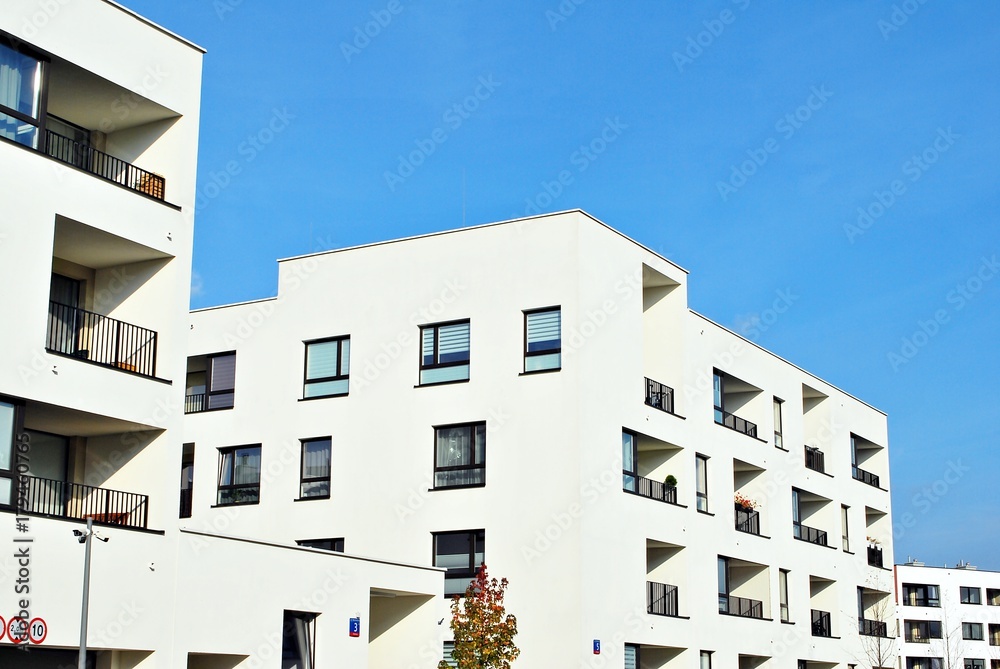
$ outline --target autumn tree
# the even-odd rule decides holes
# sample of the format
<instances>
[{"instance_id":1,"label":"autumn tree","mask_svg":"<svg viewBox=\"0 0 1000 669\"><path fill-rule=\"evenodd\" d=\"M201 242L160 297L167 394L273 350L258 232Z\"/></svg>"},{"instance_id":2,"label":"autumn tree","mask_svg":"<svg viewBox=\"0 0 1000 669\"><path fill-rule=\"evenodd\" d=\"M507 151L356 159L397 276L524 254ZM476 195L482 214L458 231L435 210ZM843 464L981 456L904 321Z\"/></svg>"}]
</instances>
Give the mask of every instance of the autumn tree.
<instances>
[{"instance_id":1,"label":"autumn tree","mask_svg":"<svg viewBox=\"0 0 1000 669\"><path fill-rule=\"evenodd\" d=\"M514 638L517 633L516 616L506 613L503 602L508 583L506 578L500 580L488 578L486 565L482 564L476 576L466 589L464 598L456 595L451 602L452 619L450 624L454 637L453 665L443 659L439 664L439 669L509 669L512 661L521 653L514 643Z\"/></svg>"}]
</instances>

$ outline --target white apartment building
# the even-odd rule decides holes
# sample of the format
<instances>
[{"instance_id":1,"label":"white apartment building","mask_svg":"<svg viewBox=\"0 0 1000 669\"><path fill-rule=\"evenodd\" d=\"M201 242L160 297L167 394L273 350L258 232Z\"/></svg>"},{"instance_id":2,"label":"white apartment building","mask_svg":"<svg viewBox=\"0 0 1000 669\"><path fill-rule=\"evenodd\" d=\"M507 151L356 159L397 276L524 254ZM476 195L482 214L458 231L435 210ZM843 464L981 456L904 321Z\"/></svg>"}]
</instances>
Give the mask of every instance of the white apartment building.
<instances>
[{"instance_id":1,"label":"white apartment building","mask_svg":"<svg viewBox=\"0 0 1000 669\"><path fill-rule=\"evenodd\" d=\"M446 568L445 595L460 592L484 560L492 575L510 579L506 608L519 619L520 668L589 667L756 669L890 666L896 660L887 430L885 414L689 309L686 271L581 211L570 211L281 260L277 297L193 311L188 360L182 514L193 529L225 522L233 535ZM449 599L438 596L434 645L447 654ZM779 299L767 319L795 306Z\"/></svg>"},{"instance_id":2,"label":"white apartment building","mask_svg":"<svg viewBox=\"0 0 1000 669\"><path fill-rule=\"evenodd\" d=\"M1000 669L1000 572L981 570L962 562L953 568L927 566L915 560L895 566L895 580L899 636L901 640L900 669Z\"/></svg>"},{"instance_id":3,"label":"white apartment building","mask_svg":"<svg viewBox=\"0 0 1000 669\"><path fill-rule=\"evenodd\" d=\"M304 548L247 531L253 540L231 533L224 518L204 527L180 527L178 475L182 457L189 298L202 59L202 49L108 0L5 0L0 11L0 192L6 213L0 218L0 273L7 287L0 295L0 351L0 556L0 668L75 668L80 635L84 550L75 537L89 519L106 542L92 541L88 666L103 669L278 667L434 667L434 659L411 660L413 646L437 634L436 615L443 574L423 560L415 567ZM20 635L23 623L29 623L29 639Z\"/></svg>"}]
</instances>

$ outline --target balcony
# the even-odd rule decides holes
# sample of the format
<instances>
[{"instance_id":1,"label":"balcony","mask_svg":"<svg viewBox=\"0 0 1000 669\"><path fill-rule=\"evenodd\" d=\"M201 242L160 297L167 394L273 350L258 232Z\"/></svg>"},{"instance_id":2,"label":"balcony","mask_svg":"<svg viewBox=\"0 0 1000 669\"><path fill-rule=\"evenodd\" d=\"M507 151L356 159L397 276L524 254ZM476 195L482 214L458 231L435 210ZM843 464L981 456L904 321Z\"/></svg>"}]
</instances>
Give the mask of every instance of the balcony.
<instances>
[{"instance_id":1,"label":"balcony","mask_svg":"<svg viewBox=\"0 0 1000 669\"><path fill-rule=\"evenodd\" d=\"M831 616L829 612L813 609L811 612L811 624L812 636L832 638Z\"/></svg>"},{"instance_id":2,"label":"balcony","mask_svg":"<svg viewBox=\"0 0 1000 669\"><path fill-rule=\"evenodd\" d=\"M828 546L827 539L827 532L801 524L793 521L793 534L794 538L811 543L824 546Z\"/></svg>"},{"instance_id":3,"label":"balcony","mask_svg":"<svg viewBox=\"0 0 1000 669\"><path fill-rule=\"evenodd\" d=\"M908 635L903 639L909 643L915 643L930 644L930 638L921 635L915 630Z\"/></svg>"},{"instance_id":4,"label":"balcony","mask_svg":"<svg viewBox=\"0 0 1000 669\"><path fill-rule=\"evenodd\" d=\"M107 489L64 481L25 476L27 483L24 505L19 511L32 515L82 520L90 518L95 522L137 529L146 529L148 520L148 496L144 495Z\"/></svg>"},{"instance_id":5,"label":"balcony","mask_svg":"<svg viewBox=\"0 0 1000 669\"><path fill-rule=\"evenodd\" d=\"M755 438L757 437L757 425L751 422L716 407L715 414L715 422L718 424Z\"/></svg>"},{"instance_id":6,"label":"balcony","mask_svg":"<svg viewBox=\"0 0 1000 669\"><path fill-rule=\"evenodd\" d=\"M879 547L871 545L867 547L867 559L868 565L881 568L883 566L883 550Z\"/></svg>"},{"instance_id":7,"label":"balcony","mask_svg":"<svg viewBox=\"0 0 1000 669\"><path fill-rule=\"evenodd\" d=\"M647 605L647 611L649 614L673 617L678 617L678 590L677 586L655 582L647 581L646 585Z\"/></svg>"},{"instance_id":8,"label":"balcony","mask_svg":"<svg viewBox=\"0 0 1000 669\"><path fill-rule=\"evenodd\" d=\"M674 390L670 387L646 377L645 380L645 404L649 406L671 414L674 414Z\"/></svg>"},{"instance_id":9,"label":"balcony","mask_svg":"<svg viewBox=\"0 0 1000 669\"><path fill-rule=\"evenodd\" d=\"M197 393L185 395L184 410L184 414L197 413L207 410L206 393Z\"/></svg>"},{"instance_id":10,"label":"balcony","mask_svg":"<svg viewBox=\"0 0 1000 669\"><path fill-rule=\"evenodd\" d=\"M817 448L805 446L805 466L808 468L821 473L825 473L825 457L823 452Z\"/></svg>"},{"instance_id":11,"label":"balcony","mask_svg":"<svg viewBox=\"0 0 1000 669\"><path fill-rule=\"evenodd\" d=\"M852 468L852 474L854 479L862 482L874 487L879 488L879 476L864 470L854 465Z\"/></svg>"},{"instance_id":12,"label":"balcony","mask_svg":"<svg viewBox=\"0 0 1000 669\"><path fill-rule=\"evenodd\" d=\"M760 519L759 512L749 509L737 504L735 507L735 529L738 531L759 536L761 534L760 527Z\"/></svg>"},{"instance_id":13,"label":"balcony","mask_svg":"<svg viewBox=\"0 0 1000 669\"><path fill-rule=\"evenodd\" d=\"M649 479L641 476L637 476L626 471L623 471L624 491L640 496L670 504L677 505L677 491L675 486L668 486L662 482Z\"/></svg>"},{"instance_id":14,"label":"balcony","mask_svg":"<svg viewBox=\"0 0 1000 669\"><path fill-rule=\"evenodd\" d=\"M156 376L157 332L99 314L53 301L50 305L46 347L47 351L151 378Z\"/></svg>"},{"instance_id":15,"label":"balcony","mask_svg":"<svg viewBox=\"0 0 1000 669\"><path fill-rule=\"evenodd\" d=\"M51 158L80 169L106 180L161 201L165 200L165 178L161 176L137 167L125 161L98 150L91 146L45 129L43 146L40 150Z\"/></svg>"},{"instance_id":16,"label":"balcony","mask_svg":"<svg viewBox=\"0 0 1000 669\"><path fill-rule=\"evenodd\" d=\"M887 623L875 620L871 620L862 618L859 621L859 634L866 636L879 637L888 638L887 629Z\"/></svg>"},{"instance_id":17,"label":"balcony","mask_svg":"<svg viewBox=\"0 0 1000 669\"><path fill-rule=\"evenodd\" d=\"M719 598L719 612L723 614L754 618L763 619L763 601L745 598L720 593Z\"/></svg>"}]
</instances>

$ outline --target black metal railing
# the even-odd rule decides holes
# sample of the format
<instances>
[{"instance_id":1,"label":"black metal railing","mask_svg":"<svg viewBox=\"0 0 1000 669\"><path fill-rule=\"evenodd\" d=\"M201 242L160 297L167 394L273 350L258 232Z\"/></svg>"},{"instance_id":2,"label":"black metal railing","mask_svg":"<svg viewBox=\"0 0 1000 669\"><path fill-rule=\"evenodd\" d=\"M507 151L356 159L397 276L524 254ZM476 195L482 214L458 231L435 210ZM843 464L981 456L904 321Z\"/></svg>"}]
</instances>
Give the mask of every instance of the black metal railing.
<instances>
[{"instance_id":1,"label":"black metal railing","mask_svg":"<svg viewBox=\"0 0 1000 669\"><path fill-rule=\"evenodd\" d=\"M148 520L148 496L63 481L27 476L23 499L23 507L19 507L17 511L29 514L63 518L82 519L92 518L96 522L146 529Z\"/></svg>"},{"instance_id":2,"label":"black metal railing","mask_svg":"<svg viewBox=\"0 0 1000 669\"><path fill-rule=\"evenodd\" d=\"M671 616L678 617L678 590L677 586L655 582L651 582L647 581L646 585L647 603L647 612L654 615Z\"/></svg>"},{"instance_id":3,"label":"black metal railing","mask_svg":"<svg viewBox=\"0 0 1000 669\"><path fill-rule=\"evenodd\" d=\"M832 637L831 617L829 612L818 610L811 610L812 632L812 636L825 637Z\"/></svg>"},{"instance_id":4,"label":"black metal railing","mask_svg":"<svg viewBox=\"0 0 1000 669\"><path fill-rule=\"evenodd\" d=\"M102 315L52 301L49 308L49 317L46 347L48 351L65 355L154 378L156 370L157 332Z\"/></svg>"},{"instance_id":5,"label":"black metal railing","mask_svg":"<svg viewBox=\"0 0 1000 669\"><path fill-rule=\"evenodd\" d=\"M165 200L165 178L145 170L94 148L46 129L43 152L52 158L81 169L107 180L160 200Z\"/></svg>"},{"instance_id":6,"label":"black metal railing","mask_svg":"<svg viewBox=\"0 0 1000 669\"><path fill-rule=\"evenodd\" d=\"M729 595L719 594L719 609L720 613L745 617L758 618L763 618L763 605L762 601Z\"/></svg>"},{"instance_id":7,"label":"black metal railing","mask_svg":"<svg viewBox=\"0 0 1000 669\"><path fill-rule=\"evenodd\" d=\"M644 497L660 501L671 504L677 504L677 491L675 486L669 486L662 482L653 480L623 472L624 478L627 483L624 487L625 491Z\"/></svg>"},{"instance_id":8,"label":"black metal railing","mask_svg":"<svg viewBox=\"0 0 1000 669\"><path fill-rule=\"evenodd\" d=\"M180 493L179 518L190 518L192 515L193 493L193 488L181 488Z\"/></svg>"},{"instance_id":9,"label":"black metal railing","mask_svg":"<svg viewBox=\"0 0 1000 669\"><path fill-rule=\"evenodd\" d=\"M827 532L801 524L802 523L793 521L793 536L798 539L811 543L824 546L828 545L827 540Z\"/></svg>"},{"instance_id":10,"label":"black metal railing","mask_svg":"<svg viewBox=\"0 0 1000 669\"><path fill-rule=\"evenodd\" d=\"M879 482L879 476L864 470L854 465L852 468L852 472L853 478L875 487L880 487Z\"/></svg>"},{"instance_id":11,"label":"black metal railing","mask_svg":"<svg viewBox=\"0 0 1000 669\"><path fill-rule=\"evenodd\" d=\"M909 643L923 643L930 644L930 638L921 635L918 631L914 630L907 634L904 640Z\"/></svg>"},{"instance_id":12,"label":"black metal railing","mask_svg":"<svg viewBox=\"0 0 1000 669\"><path fill-rule=\"evenodd\" d=\"M870 566L883 567L883 551L880 547L874 546L867 546L867 561Z\"/></svg>"},{"instance_id":13,"label":"black metal railing","mask_svg":"<svg viewBox=\"0 0 1000 669\"><path fill-rule=\"evenodd\" d=\"M887 623L880 621L861 618L859 621L859 632L861 635L878 637L888 637L887 628Z\"/></svg>"},{"instance_id":14,"label":"black metal railing","mask_svg":"<svg viewBox=\"0 0 1000 669\"><path fill-rule=\"evenodd\" d=\"M745 508L737 504L735 508L735 529L742 532L758 535L760 535L760 519L759 512Z\"/></svg>"},{"instance_id":15,"label":"black metal railing","mask_svg":"<svg viewBox=\"0 0 1000 669\"><path fill-rule=\"evenodd\" d=\"M184 410L185 414L201 412L207 410L206 396L205 392L198 394L191 394L185 396Z\"/></svg>"},{"instance_id":16,"label":"black metal railing","mask_svg":"<svg viewBox=\"0 0 1000 669\"><path fill-rule=\"evenodd\" d=\"M720 409L716 409L716 423L752 437L757 437L757 425L751 422Z\"/></svg>"},{"instance_id":17,"label":"black metal railing","mask_svg":"<svg viewBox=\"0 0 1000 669\"><path fill-rule=\"evenodd\" d=\"M670 387L646 377L645 380L645 404L652 407L668 413L674 413L674 390Z\"/></svg>"},{"instance_id":18,"label":"black metal railing","mask_svg":"<svg viewBox=\"0 0 1000 669\"><path fill-rule=\"evenodd\" d=\"M820 472L825 472L825 457L823 452L817 448L805 446L805 466L810 469Z\"/></svg>"}]
</instances>

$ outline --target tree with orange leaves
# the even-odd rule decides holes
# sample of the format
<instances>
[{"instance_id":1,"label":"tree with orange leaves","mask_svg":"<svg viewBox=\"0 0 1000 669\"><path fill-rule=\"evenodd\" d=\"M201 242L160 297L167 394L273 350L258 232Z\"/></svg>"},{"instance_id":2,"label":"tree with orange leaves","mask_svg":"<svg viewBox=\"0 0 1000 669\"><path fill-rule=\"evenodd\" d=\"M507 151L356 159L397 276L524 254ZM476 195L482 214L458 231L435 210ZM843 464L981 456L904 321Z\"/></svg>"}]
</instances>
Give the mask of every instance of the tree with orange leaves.
<instances>
[{"instance_id":1,"label":"tree with orange leaves","mask_svg":"<svg viewBox=\"0 0 1000 669\"><path fill-rule=\"evenodd\" d=\"M450 625L454 635L454 649L451 664L442 659L438 669L509 669L512 661L516 659L520 653L513 640L518 631L515 615L506 614L503 602L508 583L506 577L500 580L488 578L486 565L482 564L475 578L467 587L464 598L455 595L451 604L452 619Z\"/></svg>"}]
</instances>

